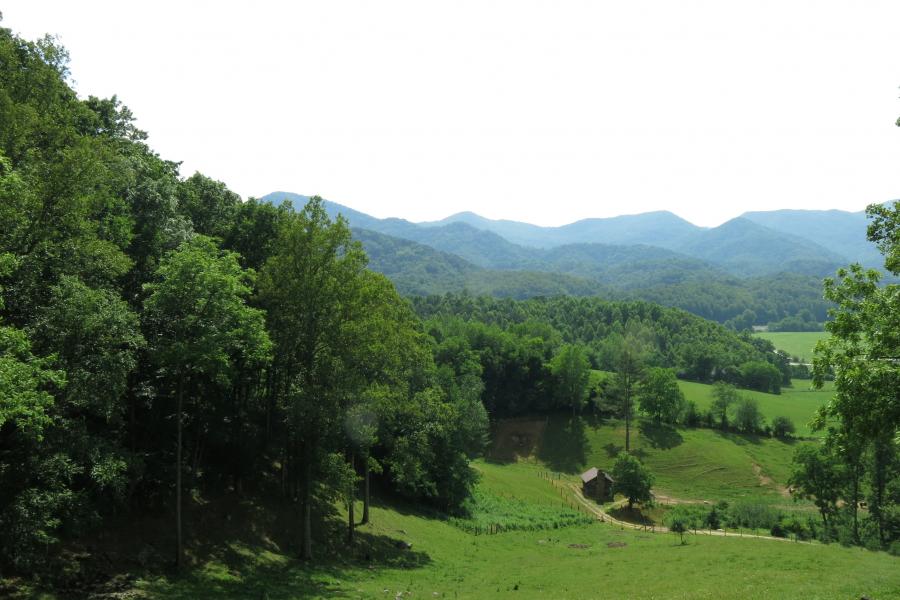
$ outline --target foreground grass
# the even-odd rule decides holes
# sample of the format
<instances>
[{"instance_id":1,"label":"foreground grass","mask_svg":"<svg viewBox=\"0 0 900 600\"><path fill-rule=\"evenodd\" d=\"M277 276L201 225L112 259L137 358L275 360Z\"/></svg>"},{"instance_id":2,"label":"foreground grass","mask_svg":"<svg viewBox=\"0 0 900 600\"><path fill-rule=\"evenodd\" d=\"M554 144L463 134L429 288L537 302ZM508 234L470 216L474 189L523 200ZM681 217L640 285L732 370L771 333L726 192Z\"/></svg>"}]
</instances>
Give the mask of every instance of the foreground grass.
<instances>
[{"instance_id":1,"label":"foreground grass","mask_svg":"<svg viewBox=\"0 0 900 600\"><path fill-rule=\"evenodd\" d=\"M236 599L375 598L511 598L522 599L609 598L754 599L771 598L830 599L867 597L873 599L900 598L900 558L857 548L733 537L685 536L687 544L681 546L676 535L629 530L598 522L534 531L511 531L493 535L473 535L438 515L408 506L374 505L371 524L359 527L355 545L346 545L340 515L335 515L332 528L317 532L317 563L296 560L296 548L290 547L296 520L291 518L259 530L257 537L240 541L225 535L184 575L143 575L123 598L175 600L214 598ZM658 432L636 430L636 448L645 450L645 460L656 465L658 480L674 489L717 490L727 483L752 492L760 483L746 476L749 446L780 457L779 447L736 440L707 431L676 431L682 442L664 449ZM494 518L514 507L513 517L566 515L557 490L545 478L548 466L534 459L503 464L478 461L473 465L482 475L476 492L502 501L484 505L482 516ZM582 438L600 453L606 453L603 443L617 444L622 433L620 424L586 426ZM688 467L686 463L700 461L702 452L712 452L709 463L725 453L718 467ZM258 518L246 523L235 512L234 528L244 530L266 524ZM551 441L567 421L561 418L547 426ZM679 469L682 477L693 478L692 488L678 482ZM668 474L664 467L667 453L674 453ZM412 545L410 549L399 549L400 540Z\"/></svg>"},{"instance_id":2,"label":"foreground grass","mask_svg":"<svg viewBox=\"0 0 900 600\"><path fill-rule=\"evenodd\" d=\"M799 358L801 363L811 363L813 356L813 350L816 344L819 340L824 339L830 335L828 332L760 332L753 335L771 341L777 349L786 352L789 356Z\"/></svg>"},{"instance_id":3,"label":"foreground grass","mask_svg":"<svg viewBox=\"0 0 900 600\"><path fill-rule=\"evenodd\" d=\"M777 598L895 598L900 592L900 559L852 548L733 538L687 536L688 545L681 546L674 535L626 531L604 524L567 528L546 532L513 532L487 536L472 536L442 521L377 507L372 513L372 524L359 528L363 534L399 537L411 543L418 558L401 567L382 564L376 557L370 562L339 561L323 565L307 565L281 554L238 545L230 548L231 561L212 561L181 579L151 578L139 582L145 597L165 599L225 598L262 598L264 592L271 600L294 598L489 598Z\"/></svg>"}]
</instances>

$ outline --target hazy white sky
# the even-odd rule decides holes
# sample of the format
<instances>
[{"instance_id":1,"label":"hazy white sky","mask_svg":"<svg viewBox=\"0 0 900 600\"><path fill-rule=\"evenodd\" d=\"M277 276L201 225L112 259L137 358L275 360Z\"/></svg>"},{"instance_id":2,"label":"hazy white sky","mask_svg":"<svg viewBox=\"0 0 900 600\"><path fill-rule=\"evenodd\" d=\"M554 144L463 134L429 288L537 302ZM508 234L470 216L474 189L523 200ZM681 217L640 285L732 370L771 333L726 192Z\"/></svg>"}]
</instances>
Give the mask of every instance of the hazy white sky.
<instances>
[{"instance_id":1,"label":"hazy white sky","mask_svg":"<svg viewBox=\"0 0 900 600\"><path fill-rule=\"evenodd\" d=\"M70 51L72 76L81 95L118 96L135 112L152 145L164 158L183 161L184 176L198 170L225 183L245 197L280 190L319 195L371 214L425 221L468 209L489 217L556 225L583 218L668 209L700 225L715 225L748 210L783 208L838 208L860 211L866 204L900 198L900 129L893 125L900 112L900 1L577 1L319 2L124 2L5 0L2 25L30 38L53 32Z\"/></svg>"}]
</instances>

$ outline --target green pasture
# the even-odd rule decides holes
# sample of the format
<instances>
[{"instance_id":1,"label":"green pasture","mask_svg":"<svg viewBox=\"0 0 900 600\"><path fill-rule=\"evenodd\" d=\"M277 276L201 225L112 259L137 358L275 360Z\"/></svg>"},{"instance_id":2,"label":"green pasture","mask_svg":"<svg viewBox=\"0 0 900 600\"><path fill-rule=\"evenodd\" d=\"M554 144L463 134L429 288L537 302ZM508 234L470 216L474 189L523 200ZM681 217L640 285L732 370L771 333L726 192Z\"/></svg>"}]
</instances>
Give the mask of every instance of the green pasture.
<instances>
[{"instance_id":1,"label":"green pasture","mask_svg":"<svg viewBox=\"0 0 900 600\"><path fill-rule=\"evenodd\" d=\"M771 341L777 349L785 352L792 357L798 357L802 363L811 363L813 356L813 349L818 341L827 338L830 334L826 332L760 332L753 334L765 339Z\"/></svg>"},{"instance_id":2,"label":"green pasture","mask_svg":"<svg viewBox=\"0 0 900 600\"><path fill-rule=\"evenodd\" d=\"M834 389L832 382L826 382L821 390L814 389L809 380L794 380L792 387L783 388L781 394L771 394L741 389L739 394L755 399L767 423L771 423L774 417L785 416L795 424L798 436L814 435L808 426L818 408L831 399ZM713 386L685 381L679 381L679 385L687 400L694 401L701 410L708 410L713 400Z\"/></svg>"},{"instance_id":3,"label":"green pasture","mask_svg":"<svg viewBox=\"0 0 900 600\"><path fill-rule=\"evenodd\" d=\"M709 429L675 428L637 419L631 428L630 443L632 450L654 473L656 480L654 488L657 494L685 501L756 501L783 505L787 509L794 509L795 505L785 492L793 455L799 444L812 443L796 441L787 442L764 437L725 433ZM560 416L549 421L539 457L552 468L574 476L592 466L610 470L617 455L625 449L625 422L619 421L591 425L582 420L573 421Z\"/></svg>"}]
</instances>

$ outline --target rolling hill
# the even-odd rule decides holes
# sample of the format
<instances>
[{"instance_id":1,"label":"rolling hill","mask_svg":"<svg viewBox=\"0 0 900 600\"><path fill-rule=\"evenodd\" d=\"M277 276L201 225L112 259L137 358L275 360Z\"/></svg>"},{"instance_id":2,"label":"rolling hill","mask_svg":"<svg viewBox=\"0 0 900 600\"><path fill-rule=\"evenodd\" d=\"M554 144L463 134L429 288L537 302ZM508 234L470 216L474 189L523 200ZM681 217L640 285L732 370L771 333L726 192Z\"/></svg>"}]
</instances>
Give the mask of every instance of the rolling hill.
<instances>
[{"instance_id":1,"label":"rolling hill","mask_svg":"<svg viewBox=\"0 0 900 600\"><path fill-rule=\"evenodd\" d=\"M612 292L595 281L559 273L519 270L505 270L487 269L472 263L454 254L441 251L419 243L360 228L352 228L353 237L362 243L369 257L371 268L388 276L402 293L408 295L441 294L465 289L472 293L519 299L535 296L553 296L562 294L580 296L604 294L608 295Z\"/></svg>"},{"instance_id":2,"label":"rolling hill","mask_svg":"<svg viewBox=\"0 0 900 600\"><path fill-rule=\"evenodd\" d=\"M735 218L715 228L700 232L678 249L683 253L712 262L733 273L745 276L755 276L783 272L790 272L820 276L833 273L836 268L847 263L847 259L811 241L794 235L776 231L744 218Z\"/></svg>"},{"instance_id":3,"label":"rolling hill","mask_svg":"<svg viewBox=\"0 0 900 600\"><path fill-rule=\"evenodd\" d=\"M865 212L849 212L837 210L777 210L762 212L746 212L741 217L770 229L806 239L818 243L826 240L829 247L837 254L860 262L866 267L879 268L883 265L883 258L874 245L865 238L868 222Z\"/></svg>"}]
</instances>

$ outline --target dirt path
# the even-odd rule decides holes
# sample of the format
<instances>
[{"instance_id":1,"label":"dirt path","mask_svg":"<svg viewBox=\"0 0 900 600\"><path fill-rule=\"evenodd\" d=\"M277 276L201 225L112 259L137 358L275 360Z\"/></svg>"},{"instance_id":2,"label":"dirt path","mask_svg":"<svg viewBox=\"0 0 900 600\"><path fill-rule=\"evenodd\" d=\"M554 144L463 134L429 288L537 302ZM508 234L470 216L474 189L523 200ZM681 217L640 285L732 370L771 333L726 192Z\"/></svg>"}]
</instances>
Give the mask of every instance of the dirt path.
<instances>
[{"instance_id":1,"label":"dirt path","mask_svg":"<svg viewBox=\"0 0 900 600\"><path fill-rule=\"evenodd\" d=\"M549 481L554 487L561 488L571 493L575 500L597 518L601 522L611 523L621 527L635 530L664 533L669 533L668 528L661 526L650 526L635 524L615 518L605 511L598 505L584 497L580 488L573 482ZM692 530L686 533L701 535L752 538L785 542L803 543L807 544L812 543L807 541L799 542L787 538L783 538L753 534L733 533L729 534L723 530Z\"/></svg>"},{"instance_id":2,"label":"dirt path","mask_svg":"<svg viewBox=\"0 0 900 600\"><path fill-rule=\"evenodd\" d=\"M754 462L752 465L753 470L759 481L760 485L775 489L782 497L791 498L791 495L789 489L779 484L776 484L772 478L763 474L761 466Z\"/></svg>"}]
</instances>

